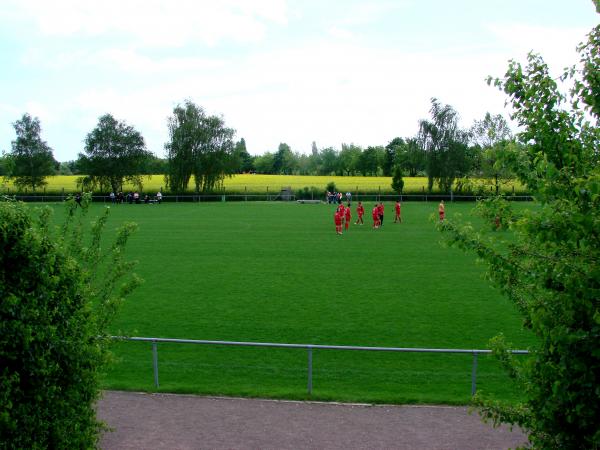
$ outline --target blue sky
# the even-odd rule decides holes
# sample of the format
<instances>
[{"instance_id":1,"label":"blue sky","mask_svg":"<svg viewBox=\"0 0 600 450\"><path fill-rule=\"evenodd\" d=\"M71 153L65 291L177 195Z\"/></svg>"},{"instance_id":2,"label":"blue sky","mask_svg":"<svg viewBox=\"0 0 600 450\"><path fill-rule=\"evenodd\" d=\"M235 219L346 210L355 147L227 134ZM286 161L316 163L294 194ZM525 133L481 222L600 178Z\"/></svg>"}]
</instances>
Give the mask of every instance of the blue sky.
<instances>
[{"instance_id":1,"label":"blue sky","mask_svg":"<svg viewBox=\"0 0 600 450\"><path fill-rule=\"evenodd\" d=\"M276 150L280 142L287 142L294 151L308 153L314 140L319 148L350 143L361 145L384 145L396 136L409 137L417 133L418 120L427 117L431 96L456 107L466 128L489 112L508 115L503 94L483 82L487 75L500 76L505 72L509 58L523 62L531 49L541 54L556 74L578 59L574 48L599 21L591 0L453 0L375 0L371 1L229 0L103 0L1 0L0 5L0 150L9 151L15 136L12 124L26 112L41 119L42 137L53 149L56 160L74 160L83 149L83 141L103 114L109 113L135 127L145 137L148 149L161 157L168 137L166 122L175 105L189 98L211 114L223 115L227 125L237 130L236 139L244 137L252 155Z\"/></svg>"}]
</instances>

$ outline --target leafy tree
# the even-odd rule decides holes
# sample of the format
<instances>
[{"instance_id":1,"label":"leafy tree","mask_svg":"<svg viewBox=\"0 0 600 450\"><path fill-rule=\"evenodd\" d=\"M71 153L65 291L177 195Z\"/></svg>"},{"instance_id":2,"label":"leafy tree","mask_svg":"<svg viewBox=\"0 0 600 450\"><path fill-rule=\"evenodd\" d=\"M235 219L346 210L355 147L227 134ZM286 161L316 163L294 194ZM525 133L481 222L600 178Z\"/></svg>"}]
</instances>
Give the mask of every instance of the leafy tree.
<instances>
[{"instance_id":1,"label":"leafy tree","mask_svg":"<svg viewBox=\"0 0 600 450\"><path fill-rule=\"evenodd\" d=\"M400 194L402 194L404 186L404 183L402 170L400 166L396 165L394 168L393 173L392 182L391 186L394 191Z\"/></svg>"},{"instance_id":2,"label":"leafy tree","mask_svg":"<svg viewBox=\"0 0 600 450\"><path fill-rule=\"evenodd\" d=\"M424 151L419 144L418 139L413 137L402 140L402 144L395 147L395 164L400 165L403 169L407 171L410 177L415 177L426 170L426 156Z\"/></svg>"},{"instance_id":3,"label":"leafy tree","mask_svg":"<svg viewBox=\"0 0 600 450\"><path fill-rule=\"evenodd\" d=\"M72 160L60 163L59 170L60 174L69 175L76 175L81 174L77 160Z\"/></svg>"},{"instance_id":4,"label":"leafy tree","mask_svg":"<svg viewBox=\"0 0 600 450\"><path fill-rule=\"evenodd\" d=\"M99 370L107 360L108 326L122 299L138 282L132 277L119 290L116 284L131 272L132 264L123 260L123 249L134 226L130 224L121 228L113 245L103 251L101 238L107 219L107 212L92 225L90 240L84 239L83 219L90 198L87 194L82 202L85 212L72 199L67 202L67 220L58 232L50 224L50 208L32 209L19 202L0 202L0 337L0 432L2 448L94 448L102 425L96 420L94 404L99 395Z\"/></svg>"},{"instance_id":5,"label":"leafy tree","mask_svg":"<svg viewBox=\"0 0 600 450\"><path fill-rule=\"evenodd\" d=\"M376 177L379 167L378 149L375 147L369 146L362 152L358 159L357 166L357 170L364 176L371 175Z\"/></svg>"},{"instance_id":6,"label":"leafy tree","mask_svg":"<svg viewBox=\"0 0 600 450\"><path fill-rule=\"evenodd\" d=\"M507 153L513 150L512 133L505 119L500 114L492 116L488 111L482 121L475 121L471 129L471 140L481 148L480 157L480 164L481 176L490 180L492 185L495 189L496 195L499 195L501 185L513 177L505 162L508 156Z\"/></svg>"},{"instance_id":7,"label":"leafy tree","mask_svg":"<svg viewBox=\"0 0 600 450\"><path fill-rule=\"evenodd\" d=\"M140 174L148 175L152 175L161 174L163 175L167 173L168 169L168 163L166 159L158 157L151 153L144 162L144 163L140 170Z\"/></svg>"},{"instance_id":8,"label":"leafy tree","mask_svg":"<svg viewBox=\"0 0 600 450\"><path fill-rule=\"evenodd\" d=\"M434 182L437 182L441 192L449 192L456 178L466 175L469 171L471 160L468 156L468 133L460 129L458 125L458 113L449 105L443 105L437 99L432 98L432 105L430 111L432 120L420 120L419 140L421 147L425 150L427 163L428 189L432 190Z\"/></svg>"},{"instance_id":9,"label":"leafy tree","mask_svg":"<svg viewBox=\"0 0 600 450\"><path fill-rule=\"evenodd\" d=\"M289 145L285 143L280 143L277 151L274 156L274 162L273 167L274 173L279 174L283 174L288 175L292 174L297 167L297 161L296 157L291 150Z\"/></svg>"},{"instance_id":10,"label":"leafy tree","mask_svg":"<svg viewBox=\"0 0 600 450\"><path fill-rule=\"evenodd\" d=\"M97 126L86 136L84 152L79 154L78 166L82 173L87 175L83 181L86 186L99 186L102 191L110 189L114 192L121 191L125 181L141 186L142 180L143 167L151 155L146 149L144 140L141 134L131 126L117 120L111 114L105 114L100 118Z\"/></svg>"},{"instance_id":11,"label":"leafy tree","mask_svg":"<svg viewBox=\"0 0 600 450\"><path fill-rule=\"evenodd\" d=\"M234 167L234 171L238 173L247 173L253 171L254 168L253 163L253 158L247 151L245 139L241 137L241 140L236 143L234 147L233 153Z\"/></svg>"},{"instance_id":12,"label":"leafy tree","mask_svg":"<svg viewBox=\"0 0 600 450\"><path fill-rule=\"evenodd\" d=\"M477 253L489 266L488 275L514 303L524 318L524 323L538 338L530 356L523 361L507 352L510 346L501 336L492 341L494 351L527 397L523 404L506 405L479 395L476 400L485 419L518 425L528 432L530 441L535 448L577 449L600 448L600 256L600 167L598 163L600 143L600 82L597 69L600 65L600 25L589 33L587 42L579 47L581 66L567 71L562 77L562 81L573 80L573 86L569 95L562 94L540 55L529 54L527 67L511 60L505 76L492 82L507 94L513 109L513 117L524 130L516 136L523 147L511 162L517 177L534 193L539 205L511 224L512 234L504 239L502 234L486 239L470 226L446 221L439 226L449 234L451 242Z\"/></svg>"},{"instance_id":13,"label":"leafy tree","mask_svg":"<svg viewBox=\"0 0 600 450\"><path fill-rule=\"evenodd\" d=\"M10 168L9 166L10 162L9 157L4 155L0 157L0 176L8 176L10 172Z\"/></svg>"},{"instance_id":14,"label":"leafy tree","mask_svg":"<svg viewBox=\"0 0 600 450\"><path fill-rule=\"evenodd\" d=\"M298 171L298 175L307 175L316 174L316 171L312 171L313 164L312 159L312 155L300 154L296 154Z\"/></svg>"},{"instance_id":15,"label":"leafy tree","mask_svg":"<svg viewBox=\"0 0 600 450\"><path fill-rule=\"evenodd\" d=\"M358 162L362 149L354 144L342 144L342 149L339 154L338 159L338 168L341 174L349 176L355 173Z\"/></svg>"},{"instance_id":16,"label":"leafy tree","mask_svg":"<svg viewBox=\"0 0 600 450\"><path fill-rule=\"evenodd\" d=\"M512 137L512 133L508 124L501 114L492 115L488 112L486 112L484 119L480 121L475 121L471 129L471 139L483 148L488 148L504 141L510 140Z\"/></svg>"},{"instance_id":17,"label":"leafy tree","mask_svg":"<svg viewBox=\"0 0 600 450\"><path fill-rule=\"evenodd\" d=\"M394 171L398 156L398 151L406 145L403 139L399 137L396 137L386 145L385 150L385 154L383 164L382 166L383 176L392 176Z\"/></svg>"},{"instance_id":18,"label":"leafy tree","mask_svg":"<svg viewBox=\"0 0 600 450\"><path fill-rule=\"evenodd\" d=\"M40 138L41 130L40 122L38 118L33 118L28 114L24 114L21 119L16 121L13 125L17 136L16 140L12 142L12 151L7 157L11 160L7 165L9 169L8 175L12 178L14 178L14 182L19 188L30 187L34 190L47 184L45 180L46 177L55 173L55 161L53 157L52 149Z\"/></svg>"},{"instance_id":19,"label":"leafy tree","mask_svg":"<svg viewBox=\"0 0 600 450\"><path fill-rule=\"evenodd\" d=\"M66 162L61 162L60 164L59 162L59 167L57 173L59 175L64 175L68 176L73 175L73 174L68 163Z\"/></svg>"},{"instance_id":20,"label":"leafy tree","mask_svg":"<svg viewBox=\"0 0 600 450\"><path fill-rule=\"evenodd\" d=\"M337 171L338 163L338 153L334 148L329 147L321 150L320 154L320 158L319 175L330 175Z\"/></svg>"},{"instance_id":21,"label":"leafy tree","mask_svg":"<svg viewBox=\"0 0 600 450\"><path fill-rule=\"evenodd\" d=\"M170 142L165 145L169 167L166 177L167 184L172 191L181 192L187 189L191 176L194 175L195 187L196 192L209 192L220 186L225 176L234 173L235 167L233 156L233 142L234 130L226 127L222 117L206 115L203 109L187 99L183 106L178 105L173 109L173 114L168 120Z\"/></svg>"},{"instance_id":22,"label":"leafy tree","mask_svg":"<svg viewBox=\"0 0 600 450\"><path fill-rule=\"evenodd\" d=\"M255 158L254 165L257 173L266 174L274 174L274 154L269 152L264 154Z\"/></svg>"}]
</instances>

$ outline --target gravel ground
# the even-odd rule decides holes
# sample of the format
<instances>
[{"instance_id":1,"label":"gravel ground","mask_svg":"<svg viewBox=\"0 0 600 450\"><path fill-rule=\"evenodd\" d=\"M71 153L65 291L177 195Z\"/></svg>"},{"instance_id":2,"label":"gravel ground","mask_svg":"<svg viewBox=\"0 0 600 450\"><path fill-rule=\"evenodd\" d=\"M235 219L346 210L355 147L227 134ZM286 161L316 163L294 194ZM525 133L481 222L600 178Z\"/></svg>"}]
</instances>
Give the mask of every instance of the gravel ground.
<instances>
[{"instance_id":1,"label":"gravel ground","mask_svg":"<svg viewBox=\"0 0 600 450\"><path fill-rule=\"evenodd\" d=\"M124 449L391 449L500 449L512 448L527 443L526 436L520 431L510 431L505 427L495 429L483 423L476 414L469 414L466 407L428 406L397 406L261 400L257 399L222 398L166 394L154 394L107 391L98 404L98 416L113 430L103 434L100 445L103 450Z\"/></svg>"}]
</instances>

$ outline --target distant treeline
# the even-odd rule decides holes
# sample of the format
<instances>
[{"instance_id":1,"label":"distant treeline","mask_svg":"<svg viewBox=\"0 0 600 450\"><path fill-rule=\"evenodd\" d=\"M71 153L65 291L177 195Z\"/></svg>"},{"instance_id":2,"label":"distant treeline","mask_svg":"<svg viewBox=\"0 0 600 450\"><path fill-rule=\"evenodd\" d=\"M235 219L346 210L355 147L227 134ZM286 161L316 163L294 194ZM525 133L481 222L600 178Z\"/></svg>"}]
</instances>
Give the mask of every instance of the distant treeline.
<instances>
[{"instance_id":1,"label":"distant treeline","mask_svg":"<svg viewBox=\"0 0 600 450\"><path fill-rule=\"evenodd\" d=\"M142 185L142 175L161 174L165 176L165 190L173 193L190 191L204 193L222 190L224 177L242 173L286 175L357 176L378 176L393 177L392 192L403 192L404 186L403 177L426 176L428 192L473 192L472 179L485 179L495 192L500 192L503 185L514 178L504 162L516 157L522 149L513 137L503 116L487 114L468 129L458 127L458 113L450 106L432 99L429 119L419 120L419 133L411 137L395 137L385 145L363 147L352 144L342 144L340 148L319 148L313 141L310 155L296 152L283 142L278 147L277 151L255 156L248 154L245 139L234 140L235 130L226 127L222 117L207 115L202 108L189 101L175 107L167 122L169 141L165 145L166 157L161 159L147 150L142 135L132 127L108 114L101 117L96 127L85 138L83 151L76 160L61 162L55 161L51 148L41 138L40 120L25 114L13 124L17 137L12 143L12 151L0 157L0 175L12 180L16 188L38 191L45 186L47 175L82 175L79 188L101 192L122 191L125 183Z\"/></svg>"}]
</instances>

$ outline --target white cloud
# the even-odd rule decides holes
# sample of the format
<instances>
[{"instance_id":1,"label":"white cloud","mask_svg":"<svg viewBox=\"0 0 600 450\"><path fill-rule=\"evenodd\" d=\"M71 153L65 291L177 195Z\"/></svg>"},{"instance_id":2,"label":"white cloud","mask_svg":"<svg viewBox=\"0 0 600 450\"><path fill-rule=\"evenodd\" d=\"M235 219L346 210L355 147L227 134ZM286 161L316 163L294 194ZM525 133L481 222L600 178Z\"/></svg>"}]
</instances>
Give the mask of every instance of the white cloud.
<instances>
[{"instance_id":1,"label":"white cloud","mask_svg":"<svg viewBox=\"0 0 600 450\"><path fill-rule=\"evenodd\" d=\"M567 27L535 26L519 23L511 24L489 24L486 28L497 38L500 48L505 52L511 52L508 57L525 63L527 54L532 51L541 55L549 66L557 72L567 66L574 64L577 60L576 46L584 40L589 29L582 27Z\"/></svg>"},{"instance_id":2,"label":"white cloud","mask_svg":"<svg viewBox=\"0 0 600 450\"><path fill-rule=\"evenodd\" d=\"M188 97L212 114L222 114L228 125L238 130L237 138L244 137L252 154L275 150L280 141L289 143L295 151L309 152L313 139L321 147L353 142L363 146L385 144L395 136L413 136L417 131L418 119L427 117L432 96L457 108L465 128L487 112L502 113L505 95L483 83L487 75L502 76L511 57L524 62L527 51L536 49L556 71L576 61L574 47L588 31L577 28L536 27L520 24L488 24L488 35L464 48L445 48L443 41L435 51L416 53L379 44L368 46L357 25L373 23L398 8L406 7L407 2L355 3L319 29L327 31L318 38L311 34L275 45L266 38L270 27L287 27L288 21L304 21L315 10L308 8L289 9L284 0L248 1L241 0L213 1L106 0L102 3L80 0L23 0L13 3L13 19L20 10L20 22L35 23L43 37L32 37L33 45L23 53L19 69L33 78L32 73L44 73L42 85L25 90L9 104L0 105L1 136L9 135L4 129L26 111L39 116L50 146L54 146L58 160L74 159L84 137L97 124L98 117L107 112L137 128L146 138L150 150L160 153L167 138L166 120L175 105ZM242 42L231 54L228 47L212 53L207 47L221 42ZM185 49L162 48L187 44ZM46 39L60 46L43 45ZM1 6L0 17L6 17Z\"/></svg>"},{"instance_id":3,"label":"white cloud","mask_svg":"<svg viewBox=\"0 0 600 450\"><path fill-rule=\"evenodd\" d=\"M222 0L217 2L208 0L175 0L167 2L160 0L106 0L102 2L75 0L23 0L13 3L13 7L27 19L32 20L43 35L54 36L119 36L126 40L131 40L137 44L158 47L181 46L187 43L196 42L213 45L222 40L230 40L238 42L255 42L263 39L266 32L265 22L281 25L287 24L285 2L281 0L267 0L248 2L241 0Z\"/></svg>"}]
</instances>

